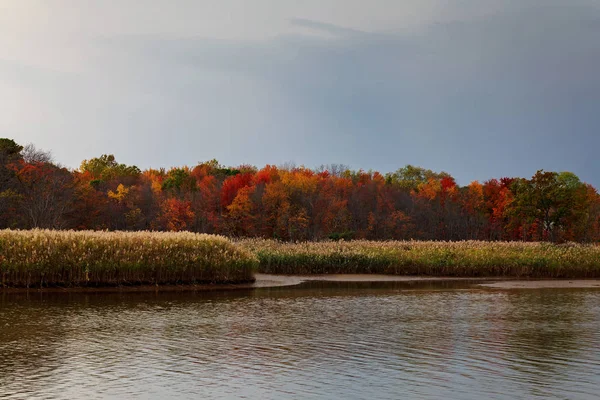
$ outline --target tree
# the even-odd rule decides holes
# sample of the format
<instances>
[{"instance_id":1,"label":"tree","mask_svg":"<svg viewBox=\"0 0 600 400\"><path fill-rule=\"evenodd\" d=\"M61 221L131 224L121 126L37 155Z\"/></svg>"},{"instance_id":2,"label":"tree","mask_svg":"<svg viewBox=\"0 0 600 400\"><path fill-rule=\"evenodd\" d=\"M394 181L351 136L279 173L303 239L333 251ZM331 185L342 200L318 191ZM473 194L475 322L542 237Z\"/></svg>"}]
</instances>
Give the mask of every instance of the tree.
<instances>
[{"instance_id":1,"label":"tree","mask_svg":"<svg viewBox=\"0 0 600 400\"><path fill-rule=\"evenodd\" d=\"M232 203L227 208L227 212L226 216L229 223L229 234L235 236L250 236L254 235L254 216L252 213L254 206L251 197L254 191L253 187L247 186L240 189Z\"/></svg>"},{"instance_id":2,"label":"tree","mask_svg":"<svg viewBox=\"0 0 600 400\"><path fill-rule=\"evenodd\" d=\"M73 175L74 179L73 186L73 201L68 214L71 221L71 225L76 229L109 229L109 224L107 208L109 199L104 193L96 189L90 183L92 176L86 173L75 172Z\"/></svg>"},{"instance_id":3,"label":"tree","mask_svg":"<svg viewBox=\"0 0 600 400\"><path fill-rule=\"evenodd\" d=\"M44 151L37 149L33 144L29 144L22 148L21 155L23 160L27 163L53 163L52 156L50 152Z\"/></svg>"},{"instance_id":4,"label":"tree","mask_svg":"<svg viewBox=\"0 0 600 400\"><path fill-rule=\"evenodd\" d=\"M416 190L419 186L426 183L431 179L438 179L449 176L446 172L436 173L434 171L411 165L407 165L404 167L399 169L395 172L386 174L385 178L387 183L389 184L398 186L408 191Z\"/></svg>"},{"instance_id":5,"label":"tree","mask_svg":"<svg viewBox=\"0 0 600 400\"><path fill-rule=\"evenodd\" d=\"M537 233L533 239L542 240L559 241L561 230L567 227L576 217L576 202L579 192L583 192L584 187L577 176L567 172L559 173L540 170L529 180L519 179L512 185L515 196L512 209L512 215L517 216L519 220L536 227Z\"/></svg>"},{"instance_id":6,"label":"tree","mask_svg":"<svg viewBox=\"0 0 600 400\"><path fill-rule=\"evenodd\" d=\"M97 158L93 158L89 160L85 160L80 164L80 172L89 172L95 179L99 179L103 181L108 181L117 178L137 178L141 173L140 169L135 166L130 166L123 164L119 164L116 160L114 155L106 155L106 154Z\"/></svg>"},{"instance_id":7,"label":"tree","mask_svg":"<svg viewBox=\"0 0 600 400\"><path fill-rule=\"evenodd\" d=\"M462 219L465 231L461 233L461 239L479 239L483 238L483 228L486 222L485 213L484 186L477 181L473 181L465 188L459 192L459 197L464 215Z\"/></svg>"},{"instance_id":8,"label":"tree","mask_svg":"<svg viewBox=\"0 0 600 400\"><path fill-rule=\"evenodd\" d=\"M516 179L504 178L500 180L493 179L486 181L483 186L484 203L484 208L483 212L488 221L487 228L487 232L485 238L489 240L512 239L516 238L507 229L509 226L509 215L508 211L514 197L511 187Z\"/></svg>"},{"instance_id":9,"label":"tree","mask_svg":"<svg viewBox=\"0 0 600 400\"><path fill-rule=\"evenodd\" d=\"M333 164L314 169L288 164L281 167L267 165L260 170L250 165L226 167L214 159L192 167L149 169L142 172L135 166L118 163L114 156L109 154L83 161L78 170L68 170L54 163L51 154L32 145L22 146L11 139L3 138L0 142L0 228L61 228L127 230L155 229L162 230L183 230L239 236L256 236L289 240L318 240L327 238L464 240L469 239L505 240L531 240L600 242L600 196L593 186L583 183L574 173L538 171L531 179L513 178L490 179L482 184L475 181L461 188L449 174L408 165L384 176L376 171L352 170L346 166Z\"/></svg>"},{"instance_id":10,"label":"tree","mask_svg":"<svg viewBox=\"0 0 600 400\"><path fill-rule=\"evenodd\" d=\"M14 161L22 159L21 151L22 151L24 147L16 143L14 140L6 138L0 138L0 160L3 164L7 162Z\"/></svg>"},{"instance_id":11,"label":"tree","mask_svg":"<svg viewBox=\"0 0 600 400\"><path fill-rule=\"evenodd\" d=\"M21 160L12 164L11 167L14 171L19 184L19 191L22 195L20 206L27 220L27 226L31 228L49 228L56 229L65 227L67 222L65 217L70 209L72 198L72 186L73 178L69 171L49 163L36 162L30 163Z\"/></svg>"},{"instance_id":12,"label":"tree","mask_svg":"<svg viewBox=\"0 0 600 400\"><path fill-rule=\"evenodd\" d=\"M264 208L264 213L263 217L265 220L264 227L265 225L264 236L272 238L289 239L289 233L287 229L291 211L291 206L288 191L284 183L278 181L266 185L264 193L262 197L262 204Z\"/></svg>"},{"instance_id":13,"label":"tree","mask_svg":"<svg viewBox=\"0 0 600 400\"><path fill-rule=\"evenodd\" d=\"M161 205L161 219L167 231L182 231L187 229L191 224L195 216L191 208L191 203L188 201L183 201L173 198L168 198Z\"/></svg>"},{"instance_id":14,"label":"tree","mask_svg":"<svg viewBox=\"0 0 600 400\"><path fill-rule=\"evenodd\" d=\"M249 186L252 182L253 176L251 173L244 173L235 175L228 178L224 181L221 190L221 205L225 208L231 204L237 195L238 191L242 188Z\"/></svg>"},{"instance_id":15,"label":"tree","mask_svg":"<svg viewBox=\"0 0 600 400\"><path fill-rule=\"evenodd\" d=\"M196 183L196 179L191 175L191 171L186 167L181 168L173 168L169 170L162 184L162 190L170 190L179 195L193 192L197 190Z\"/></svg>"},{"instance_id":16,"label":"tree","mask_svg":"<svg viewBox=\"0 0 600 400\"><path fill-rule=\"evenodd\" d=\"M435 239L450 240L457 239L458 233L458 222L460 218L460 205L457 201L458 188L454 179L448 175L445 175L440 178L430 177L426 182L422 183L412 192L415 199L415 205L418 216L415 222L423 231L426 239Z\"/></svg>"}]
</instances>

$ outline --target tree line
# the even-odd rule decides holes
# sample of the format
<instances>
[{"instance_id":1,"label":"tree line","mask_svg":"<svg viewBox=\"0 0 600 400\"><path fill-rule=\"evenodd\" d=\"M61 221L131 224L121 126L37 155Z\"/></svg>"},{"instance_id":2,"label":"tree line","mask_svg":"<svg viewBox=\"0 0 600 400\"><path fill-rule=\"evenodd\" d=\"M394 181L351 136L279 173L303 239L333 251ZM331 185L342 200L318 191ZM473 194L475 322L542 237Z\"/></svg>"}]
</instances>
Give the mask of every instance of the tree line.
<instances>
[{"instance_id":1,"label":"tree line","mask_svg":"<svg viewBox=\"0 0 600 400\"><path fill-rule=\"evenodd\" d=\"M260 169L245 164L231 169L212 160L190 167L141 170L135 166L118 163L112 154L83 161L78 169L70 170L55 163L50 154L30 145L22 146L9 139L0 139L0 228L24 229L39 228L89 230L127 230L188 231L220 234L238 237L261 237L292 241L330 239L415 240L494 240L599 242L600 238L600 196L594 187L583 182L573 173L540 171L530 178L501 178L459 186L450 174L408 165L391 173L352 170L342 165L329 165L314 169L292 166L279 167L268 165Z\"/></svg>"}]
</instances>

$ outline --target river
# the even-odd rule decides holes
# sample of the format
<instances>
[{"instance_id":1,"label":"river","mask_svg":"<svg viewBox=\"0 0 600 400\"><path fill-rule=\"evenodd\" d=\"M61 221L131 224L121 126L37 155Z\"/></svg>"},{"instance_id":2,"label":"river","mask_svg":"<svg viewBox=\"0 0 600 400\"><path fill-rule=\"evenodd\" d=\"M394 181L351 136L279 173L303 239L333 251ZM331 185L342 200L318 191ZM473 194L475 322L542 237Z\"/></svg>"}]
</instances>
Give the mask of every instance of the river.
<instances>
[{"instance_id":1,"label":"river","mask_svg":"<svg viewBox=\"0 0 600 400\"><path fill-rule=\"evenodd\" d=\"M506 399L525 398L588 399L600 397L600 289L530 289L512 290L484 287L464 282L312 282L296 286L207 292L92 293L0 293L0 398L62 398L66 399L125 398L162 399L168 398L335 399L396 399L405 398Z\"/></svg>"}]
</instances>

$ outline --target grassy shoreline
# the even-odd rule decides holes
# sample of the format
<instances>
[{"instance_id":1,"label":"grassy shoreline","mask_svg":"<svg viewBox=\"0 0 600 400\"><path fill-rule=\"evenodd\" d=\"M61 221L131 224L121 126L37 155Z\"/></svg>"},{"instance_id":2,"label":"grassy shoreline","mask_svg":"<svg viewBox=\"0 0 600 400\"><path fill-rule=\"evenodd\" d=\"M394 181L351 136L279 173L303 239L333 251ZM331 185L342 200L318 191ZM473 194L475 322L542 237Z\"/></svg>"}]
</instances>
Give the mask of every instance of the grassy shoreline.
<instances>
[{"instance_id":1,"label":"grassy shoreline","mask_svg":"<svg viewBox=\"0 0 600 400\"><path fill-rule=\"evenodd\" d=\"M506 278L600 278L600 249L599 245L467 241L459 242L393 241L380 242L364 241L314 242L290 243L260 239L246 239L233 241L221 236L189 233L62 231L36 230L28 231L0 230L0 288L45 287L83 287L161 285L237 284L253 282L255 273L291 275L340 274L375 274L475 278L493 277Z\"/></svg>"},{"instance_id":2,"label":"grassy shoreline","mask_svg":"<svg viewBox=\"0 0 600 400\"><path fill-rule=\"evenodd\" d=\"M396 241L376 242L364 241L285 243L270 240L246 239L236 243L257 255L260 263L258 272L274 274L374 274L467 277L579 278L600 278L600 245L567 244L558 245L545 243L462 241L458 242Z\"/></svg>"},{"instance_id":3,"label":"grassy shoreline","mask_svg":"<svg viewBox=\"0 0 600 400\"><path fill-rule=\"evenodd\" d=\"M219 236L187 233L63 231L36 230L25 231L1 230L0 235L0 287L35 287L62 286L66 287L89 286L146 285L218 283L238 283L253 282L258 260L250 253L231 243L228 239Z\"/></svg>"}]
</instances>

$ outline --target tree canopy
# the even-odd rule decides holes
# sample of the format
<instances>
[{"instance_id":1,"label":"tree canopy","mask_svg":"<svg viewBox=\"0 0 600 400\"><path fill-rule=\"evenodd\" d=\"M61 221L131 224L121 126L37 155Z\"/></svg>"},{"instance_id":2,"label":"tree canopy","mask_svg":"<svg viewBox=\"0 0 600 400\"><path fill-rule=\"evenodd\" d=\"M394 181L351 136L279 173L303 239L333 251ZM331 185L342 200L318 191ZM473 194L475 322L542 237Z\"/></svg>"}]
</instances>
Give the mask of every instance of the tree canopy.
<instances>
[{"instance_id":1,"label":"tree canopy","mask_svg":"<svg viewBox=\"0 0 600 400\"><path fill-rule=\"evenodd\" d=\"M569 241L600 242L600 197L595 189L570 172L539 171L530 178L507 177L459 186L450 174L408 165L385 175L375 171L352 170L346 166L333 164L313 169L291 165L279 167L268 165L260 169L247 165L232 167L223 166L215 159L192 166L142 170L135 166L119 163L114 155L103 155L82 162L79 169L70 171L54 163L50 154L5 138L0 140L0 228L57 228L125 230L186 230L237 236L276 238L284 240L310 240L363 238L377 240L400 239L453 240L477 239L482 240Z\"/></svg>"}]
</instances>

